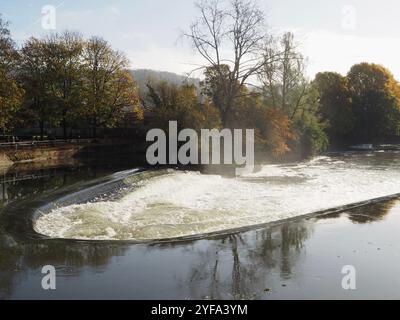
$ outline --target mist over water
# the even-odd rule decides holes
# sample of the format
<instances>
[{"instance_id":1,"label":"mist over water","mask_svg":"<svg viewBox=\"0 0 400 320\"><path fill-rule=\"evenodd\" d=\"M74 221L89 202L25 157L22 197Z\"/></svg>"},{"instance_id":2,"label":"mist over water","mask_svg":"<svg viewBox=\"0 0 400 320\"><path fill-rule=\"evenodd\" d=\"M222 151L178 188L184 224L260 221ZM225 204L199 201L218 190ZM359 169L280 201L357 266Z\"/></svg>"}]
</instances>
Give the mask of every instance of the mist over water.
<instances>
[{"instance_id":1,"label":"mist over water","mask_svg":"<svg viewBox=\"0 0 400 320\"><path fill-rule=\"evenodd\" d=\"M286 165L264 165L259 172L233 179L214 175L205 175L195 172L169 171L162 175L149 177L144 174L140 179L131 182L132 188L120 191L120 196L116 198L57 208L47 214L41 215L35 223L35 231L50 237L93 240L138 240L161 239L200 234L270 222L385 196L400 193L400 154L393 152L348 153L335 156L324 156L296 164Z\"/></svg>"}]
</instances>

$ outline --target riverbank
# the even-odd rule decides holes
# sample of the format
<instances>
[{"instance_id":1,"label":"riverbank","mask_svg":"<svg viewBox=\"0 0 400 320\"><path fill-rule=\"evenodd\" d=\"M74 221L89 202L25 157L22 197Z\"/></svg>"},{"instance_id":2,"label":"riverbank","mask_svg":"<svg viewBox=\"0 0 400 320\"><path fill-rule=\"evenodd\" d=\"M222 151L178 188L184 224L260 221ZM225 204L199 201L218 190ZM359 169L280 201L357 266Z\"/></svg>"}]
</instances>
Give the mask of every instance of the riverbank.
<instances>
[{"instance_id":1,"label":"riverbank","mask_svg":"<svg viewBox=\"0 0 400 320\"><path fill-rule=\"evenodd\" d=\"M58 140L50 141L24 142L12 144L0 144L0 167L8 167L20 164L33 163L37 164L50 162L54 164L58 163L61 165L67 161L78 160L88 160L107 161L113 158L129 159L141 157L144 157L145 149L144 145L135 141L130 140L110 139L86 140Z\"/></svg>"}]
</instances>

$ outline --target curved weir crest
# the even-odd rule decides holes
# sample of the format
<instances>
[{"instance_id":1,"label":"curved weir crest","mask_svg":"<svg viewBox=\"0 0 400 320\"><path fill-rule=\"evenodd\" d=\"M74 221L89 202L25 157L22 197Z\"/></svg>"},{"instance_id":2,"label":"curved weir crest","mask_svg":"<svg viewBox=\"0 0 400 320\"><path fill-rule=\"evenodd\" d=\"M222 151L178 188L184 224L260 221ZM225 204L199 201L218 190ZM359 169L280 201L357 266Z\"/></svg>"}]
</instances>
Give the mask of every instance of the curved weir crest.
<instances>
[{"instance_id":1,"label":"curved weir crest","mask_svg":"<svg viewBox=\"0 0 400 320\"><path fill-rule=\"evenodd\" d=\"M233 179L212 175L204 175L197 172L186 172L170 170L164 170L157 172L127 172L115 174L112 180L59 199L56 206L50 204L40 208L35 217L34 229L39 233L52 238L61 238L87 240L132 240L137 241L175 238L217 232L267 223L392 195L400 193L400 161L397 154L379 153L357 153L331 157L319 157L310 161L288 165L264 165L259 172Z\"/></svg>"}]
</instances>

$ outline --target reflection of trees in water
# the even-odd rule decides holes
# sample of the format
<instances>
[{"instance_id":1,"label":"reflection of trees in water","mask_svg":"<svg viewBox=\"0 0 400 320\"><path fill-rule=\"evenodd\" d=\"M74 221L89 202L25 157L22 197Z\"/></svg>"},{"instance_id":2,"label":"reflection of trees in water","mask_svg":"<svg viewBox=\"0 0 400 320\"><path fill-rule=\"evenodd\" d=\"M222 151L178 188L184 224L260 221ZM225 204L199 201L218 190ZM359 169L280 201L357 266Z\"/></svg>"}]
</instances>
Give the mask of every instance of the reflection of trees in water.
<instances>
[{"instance_id":1,"label":"reflection of trees in water","mask_svg":"<svg viewBox=\"0 0 400 320\"><path fill-rule=\"evenodd\" d=\"M357 223L370 223L376 221L384 220L393 207L398 203L398 199L395 199L388 201L374 204L358 208L352 210L348 217L352 222Z\"/></svg>"},{"instance_id":2,"label":"reflection of trees in water","mask_svg":"<svg viewBox=\"0 0 400 320\"><path fill-rule=\"evenodd\" d=\"M92 179L98 176L98 168L94 167L86 167L66 168L62 167L60 168L40 169L33 171L8 173L1 177L0 178L0 209L2 204L5 204L12 201L27 198L33 196L51 192L65 186L87 179Z\"/></svg>"},{"instance_id":3,"label":"reflection of trees in water","mask_svg":"<svg viewBox=\"0 0 400 320\"><path fill-rule=\"evenodd\" d=\"M285 224L268 229L220 237L214 240L198 241L207 245L198 247L198 242L186 244L170 244L150 246L146 246L146 250L161 249L165 250L177 248L183 245L184 250L194 254L187 278L183 279L185 290L189 287L191 297L230 298L238 299L245 298L256 298L261 296L270 283L270 276L288 280L291 276L292 268L301 254L303 243L308 237L310 232L310 227L306 222ZM0 300L12 297L14 288L29 274L28 270L32 270L40 275L40 269L45 265L50 264L56 267L58 275L68 275L79 276L88 267L102 271L109 265L112 258L118 256L124 256L129 246L116 244L73 242L59 240L38 240L27 243L19 243L0 229Z\"/></svg>"},{"instance_id":4,"label":"reflection of trees in water","mask_svg":"<svg viewBox=\"0 0 400 320\"><path fill-rule=\"evenodd\" d=\"M351 221L354 223L361 224L372 223L372 222L384 220L395 206L399 204L399 199L393 199L387 201L370 204L349 210L341 212L332 213L323 215L317 217L318 220L328 219L332 219L340 217L344 215Z\"/></svg>"},{"instance_id":5,"label":"reflection of trees in water","mask_svg":"<svg viewBox=\"0 0 400 320\"><path fill-rule=\"evenodd\" d=\"M87 267L98 268L106 266L110 261L110 259L116 256L120 256L125 253L126 247L121 245L113 245L81 243L77 242L60 241L32 246L33 253L24 255L24 264L31 269L39 268L43 266L43 262L64 268L62 273L70 275L77 275L82 268L83 267Z\"/></svg>"},{"instance_id":6,"label":"reflection of trees in water","mask_svg":"<svg viewBox=\"0 0 400 320\"><path fill-rule=\"evenodd\" d=\"M290 279L292 275L292 268L301 255L304 241L310 236L311 226L306 220L298 223L294 222L258 231L226 236L210 242L206 249L197 249L195 263L190 269L189 279L181 279L185 283L189 283L191 296L215 299L230 298L238 299L247 298L259 298L274 278L285 280Z\"/></svg>"},{"instance_id":7,"label":"reflection of trees in water","mask_svg":"<svg viewBox=\"0 0 400 320\"><path fill-rule=\"evenodd\" d=\"M26 272L19 272L28 269L39 270L45 265L54 265L59 275L78 275L83 271L83 267L89 267L99 269L106 267L114 256L124 256L127 246L118 245L96 244L61 241L40 241L36 243L26 244L18 244L11 236L7 235L0 229L0 299L4 299L8 298L12 295L13 289L19 281L23 280L20 275Z\"/></svg>"},{"instance_id":8,"label":"reflection of trees in water","mask_svg":"<svg viewBox=\"0 0 400 320\"><path fill-rule=\"evenodd\" d=\"M3 222L0 220L0 300L10 297L17 281L21 281L24 269L38 269L48 264L54 265L60 273L77 275L84 266L99 268L107 265L112 257L122 255L127 247L121 246L88 244L51 241L31 241L30 243L18 242L2 229ZM99 174L108 171L93 167L82 167L80 168L64 168L42 169L31 172L16 172L12 175L8 174L3 176L0 182L0 219L3 210L2 205L12 201L48 193L86 179L96 178Z\"/></svg>"},{"instance_id":9,"label":"reflection of trees in water","mask_svg":"<svg viewBox=\"0 0 400 320\"><path fill-rule=\"evenodd\" d=\"M20 256L23 254L23 250L18 246L13 238L5 235L1 227L0 228L0 300L8 298L11 294L14 286L14 279L17 273L17 270L20 270L21 266Z\"/></svg>"}]
</instances>

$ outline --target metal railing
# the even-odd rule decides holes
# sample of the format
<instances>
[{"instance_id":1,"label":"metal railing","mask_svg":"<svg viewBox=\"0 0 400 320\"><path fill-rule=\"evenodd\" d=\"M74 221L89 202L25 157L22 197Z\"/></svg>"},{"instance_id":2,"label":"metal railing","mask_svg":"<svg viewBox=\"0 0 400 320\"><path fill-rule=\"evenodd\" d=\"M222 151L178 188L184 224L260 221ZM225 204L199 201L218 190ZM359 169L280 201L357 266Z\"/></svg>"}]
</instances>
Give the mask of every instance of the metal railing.
<instances>
[{"instance_id":1,"label":"metal railing","mask_svg":"<svg viewBox=\"0 0 400 320\"><path fill-rule=\"evenodd\" d=\"M69 140L47 140L39 141L33 140L29 141L7 142L0 142L0 148L13 148L17 149L21 147L36 147L34 146L41 147L49 147L65 145L70 144L88 144L92 143L97 140L93 139L71 139Z\"/></svg>"}]
</instances>

